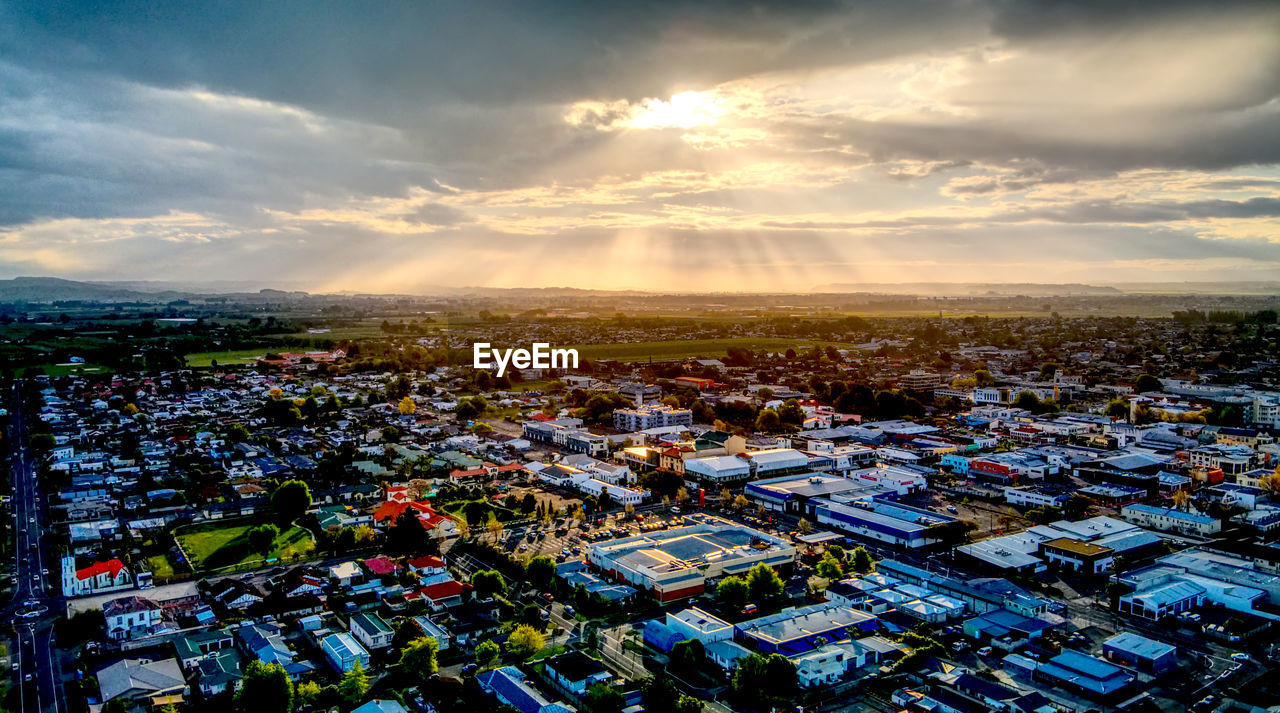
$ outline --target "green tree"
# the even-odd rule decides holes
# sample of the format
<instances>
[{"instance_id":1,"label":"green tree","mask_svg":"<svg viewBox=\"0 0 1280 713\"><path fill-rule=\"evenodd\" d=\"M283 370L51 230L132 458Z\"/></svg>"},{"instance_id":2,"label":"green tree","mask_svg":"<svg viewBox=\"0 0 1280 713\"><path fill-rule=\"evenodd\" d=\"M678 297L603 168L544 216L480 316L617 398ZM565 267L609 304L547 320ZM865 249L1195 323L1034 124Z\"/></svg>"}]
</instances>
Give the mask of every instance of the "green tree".
<instances>
[{"instance_id":1,"label":"green tree","mask_svg":"<svg viewBox=\"0 0 1280 713\"><path fill-rule=\"evenodd\" d=\"M841 578L843 574L839 561L828 552L816 565L816 571L819 576L829 580L837 580Z\"/></svg>"},{"instance_id":2,"label":"green tree","mask_svg":"<svg viewBox=\"0 0 1280 713\"><path fill-rule=\"evenodd\" d=\"M774 569L764 563L760 563L751 568L747 573L746 581L750 595L753 601L762 602L769 602L782 595L784 587L783 581Z\"/></svg>"},{"instance_id":3,"label":"green tree","mask_svg":"<svg viewBox=\"0 0 1280 713\"><path fill-rule=\"evenodd\" d=\"M770 409L764 409L759 412L755 424L755 430L764 433L771 433L780 429L782 421L777 411Z\"/></svg>"},{"instance_id":4,"label":"green tree","mask_svg":"<svg viewBox=\"0 0 1280 713\"><path fill-rule=\"evenodd\" d=\"M472 575L471 580L477 598L484 599L499 595L505 594L507 588L504 578L497 570L479 570Z\"/></svg>"},{"instance_id":5,"label":"green tree","mask_svg":"<svg viewBox=\"0 0 1280 713\"><path fill-rule=\"evenodd\" d=\"M279 523L287 525L304 515L311 506L313 501L309 486L301 480L294 479L283 482L271 495L271 503Z\"/></svg>"},{"instance_id":6,"label":"green tree","mask_svg":"<svg viewBox=\"0 0 1280 713\"><path fill-rule=\"evenodd\" d=\"M1147 373L1143 373L1136 378L1134 388L1138 394L1160 391L1163 387L1161 381L1157 378Z\"/></svg>"},{"instance_id":7,"label":"green tree","mask_svg":"<svg viewBox=\"0 0 1280 713\"><path fill-rule=\"evenodd\" d=\"M492 665L498 658L501 652L499 647L496 643L486 640L477 645L474 653L475 661L478 666L483 668Z\"/></svg>"},{"instance_id":8,"label":"green tree","mask_svg":"<svg viewBox=\"0 0 1280 713\"><path fill-rule=\"evenodd\" d=\"M510 634L507 641L511 651L521 657L527 657L545 648L546 644L546 637L542 632L527 625L519 625Z\"/></svg>"},{"instance_id":9,"label":"green tree","mask_svg":"<svg viewBox=\"0 0 1280 713\"><path fill-rule=\"evenodd\" d=\"M604 683L597 683L589 688L584 697L582 709L584 713L621 713L626 704L624 695L612 686Z\"/></svg>"},{"instance_id":10,"label":"green tree","mask_svg":"<svg viewBox=\"0 0 1280 713\"><path fill-rule=\"evenodd\" d=\"M342 700L349 709L362 705L368 692L370 684L368 675L360 661L356 660L351 669L344 673L338 685L338 693ZM267 708L256 708L253 710L271 710Z\"/></svg>"},{"instance_id":11,"label":"green tree","mask_svg":"<svg viewBox=\"0 0 1280 713\"><path fill-rule=\"evenodd\" d=\"M278 526L271 524L265 524L249 529L246 535L251 548L255 552L260 552L265 555L271 551L274 542L280 531Z\"/></svg>"},{"instance_id":12,"label":"green tree","mask_svg":"<svg viewBox=\"0 0 1280 713\"><path fill-rule=\"evenodd\" d=\"M671 662L677 666L678 670L685 671L698 671L705 665L706 659L705 648L701 641L693 638L675 643L671 651Z\"/></svg>"},{"instance_id":13,"label":"green tree","mask_svg":"<svg viewBox=\"0 0 1280 713\"><path fill-rule=\"evenodd\" d=\"M535 586L543 589L551 583L555 573L555 563L549 556L539 556L531 559L526 567L526 576L529 582Z\"/></svg>"},{"instance_id":14,"label":"green tree","mask_svg":"<svg viewBox=\"0 0 1280 713\"><path fill-rule=\"evenodd\" d=\"M254 659L244 668L244 675L233 701L233 709L238 713L254 713L267 710L291 713L294 705L294 685L284 668L278 663L266 664Z\"/></svg>"},{"instance_id":15,"label":"green tree","mask_svg":"<svg viewBox=\"0 0 1280 713\"><path fill-rule=\"evenodd\" d=\"M867 550L861 546L857 546L852 553L852 568L854 572L861 574L865 574L873 570L875 561Z\"/></svg>"},{"instance_id":16,"label":"green tree","mask_svg":"<svg viewBox=\"0 0 1280 713\"><path fill-rule=\"evenodd\" d=\"M647 679L642 685L641 693L643 706L646 711L659 711L677 713L699 713L703 708L703 701L697 698L683 694L679 691L669 676L660 675L655 677Z\"/></svg>"},{"instance_id":17,"label":"green tree","mask_svg":"<svg viewBox=\"0 0 1280 713\"><path fill-rule=\"evenodd\" d=\"M411 641L401 652L399 663L401 671L409 676L420 685L426 682L438 669L437 653L438 649L438 642L432 637L423 636Z\"/></svg>"},{"instance_id":18,"label":"green tree","mask_svg":"<svg viewBox=\"0 0 1280 713\"><path fill-rule=\"evenodd\" d=\"M746 580L738 576L730 576L722 579L718 584L716 590L717 597L733 608L740 608L747 603L750 593Z\"/></svg>"},{"instance_id":19,"label":"green tree","mask_svg":"<svg viewBox=\"0 0 1280 713\"><path fill-rule=\"evenodd\" d=\"M796 669L795 664L785 657L776 653L767 656L757 653L752 653L739 661L731 679L730 688L737 700L747 707L758 708L762 705L767 708L777 704L785 704L793 699L797 691Z\"/></svg>"}]
</instances>

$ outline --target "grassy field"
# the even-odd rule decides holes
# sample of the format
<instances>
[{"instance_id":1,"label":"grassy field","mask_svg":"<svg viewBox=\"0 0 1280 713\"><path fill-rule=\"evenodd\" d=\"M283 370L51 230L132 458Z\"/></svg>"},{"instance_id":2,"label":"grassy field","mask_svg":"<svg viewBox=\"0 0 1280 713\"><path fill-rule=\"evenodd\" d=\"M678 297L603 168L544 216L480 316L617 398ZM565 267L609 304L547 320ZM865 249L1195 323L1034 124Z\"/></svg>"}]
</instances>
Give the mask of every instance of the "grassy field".
<instances>
[{"instance_id":1,"label":"grassy field","mask_svg":"<svg viewBox=\"0 0 1280 713\"><path fill-rule=\"evenodd\" d=\"M42 369L44 373L54 377L87 374L92 374L105 373L109 371L106 367L85 363L78 364L66 363L59 363L57 364L47 364L39 365L36 368Z\"/></svg>"},{"instance_id":2,"label":"grassy field","mask_svg":"<svg viewBox=\"0 0 1280 713\"><path fill-rule=\"evenodd\" d=\"M251 551L246 533L254 525L245 521L232 524L209 524L193 525L179 529L175 534L187 556L193 569L206 571L231 567L263 559L264 555L260 552ZM312 551L316 545L309 530L295 526L280 533L275 539L271 549L264 557L290 560L295 556L302 557Z\"/></svg>"},{"instance_id":3,"label":"grassy field","mask_svg":"<svg viewBox=\"0 0 1280 713\"><path fill-rule=\"evenodd\" d=\"M167 555L162 554L149 557L146 560L155 580L164 581L172 579L175 575L175 569Z\"/></svg>"},{"instance_id":4,"label":"grassy field","mask_svg":"<svg viewBox=\"0 0 1280 713\"><path fill-rule=\"evenodd\" d=\"M216 360L221 365L236 365L251 364L259 357L270 351L266 346L252 349L191 353L186 356L187 365L193 367L208 367L212 365L212 361Z\"/></svg>"},{"instance_id":5,"label":"grassy field","mask_svg":"<svg viewBox=\"0 0 1280 713\"><path fill-rule=\"evenodd\" d=\"M733 347L782 352L790 347L799 351L810 348L817 342L824 347L828 344L812 340L777 338L730 338L724 339L683 340L625 343L575 345L581 358L593 360L644 361L649 359L664 360L698 357L714 358L726 355L729 348Z\"/></svg>"}]
</instances>

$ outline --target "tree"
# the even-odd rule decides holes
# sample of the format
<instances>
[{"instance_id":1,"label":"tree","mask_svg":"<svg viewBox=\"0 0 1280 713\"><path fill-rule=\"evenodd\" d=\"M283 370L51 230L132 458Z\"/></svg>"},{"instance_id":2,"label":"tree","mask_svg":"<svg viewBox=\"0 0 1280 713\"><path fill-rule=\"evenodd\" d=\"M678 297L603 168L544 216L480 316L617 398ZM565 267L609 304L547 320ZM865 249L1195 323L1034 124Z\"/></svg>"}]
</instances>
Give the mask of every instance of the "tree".
<instances>
[{"instance_id":1,"label":"tree","mask_svg":"<svg viewBox=\"0 0 1280 713\"><path fill-rule=\"evenodd\" d=\"M743 494L739 494L734 497L732 505L735 510L736 511L740 512L750 505L750 501Z\"/></svg>"},{"instance_id":2,"label":"tree","mask_svg":"<svg viewBox=\"0 0 1280 713\"><path fill-rule=\"evenodd\" d=\"M764 433L771 433L780 429L782 422L778 412L771 409L764 409L759 412L755 424L755 430Z\"/></svg>"},{"instance_id":3,"label":"tree","mask_svg":"<svg viewBox=\"0 0 1280 713\"><path fill-rule=\"evenodd\" d=\"M1015 398L1012 404L1013 407L1023 409L1034 413L1038 413L1043 409L1043 405L1039 398L1031 391L1021 391Z\"/></svg>"},{"instance_id":4,"label":"tree","mask_svg":"<svg viewBox=\"0 0 1280 713\"><path fill-rule=\"evenodd\" d=\"M432 637L422 636L410 642L401 652L399 663L402 672L407 674L420 684L428 680L438 669L437 653L438 649L438 642Z\"/></svg>"},{"instance_id":5,"label":"tree","mask_svg":"<svg viewBox=\"0 0 1280 713\"><path fill-rule=\"evenodd\" d=\"M1135 381L1134 390L1139 394L1159 391L1164 387L1158 378L1146 373L1139 375Z\"/></svg>"},{"instance_id":6,"label":"tree","mask_svg":"<svg viewBox=\"0 0 1280 713\"><path fill-rule=\"evenodd\" d=\"M697 698L683 694L678 690L669 676L660 675L646 680L642 685L641 691L643 706L646 711L661 711L675 713L699 713L703 708L703 701Z\"/></svg>"},{"instance_id":7,"label":"tree","mask_svg":"<svg viewBox=\"0 0 1280 713\"><path fill-rule=\"evenodd\" d=\"M508 637L507 643L511 651L521 657L527 657L545 648L546 644L546 637L542 632L528 625L518 625Z\"/></svg>"},{"instance_id":8,"label":"tree","mask_svg":"<svg viewBox=\"0 0 1280 713\"><path fill-rule=\"evenodd\" d=\"M278 663L265 664L256 659L248 663L244 670L244 675L233 700L233 708L236 713L254 713L267 710L291 713L294 703L294 685L284 668Z\"/></svg>"},{"instance_id":9,"label":"tree","mask_svg":"<svg viewBox=\"0 0 1280 713\"><path fill-rule=\"evenodd\" d=\"M852 553L852 567L853 571L860 574L864 574L870 572L874 567L874 560L868 551L863 546L857 546Z\"/></svg>"},{"instance_id":10,"label":"tree","mask_svg":"<svg viewBox=\"0 0 1280 713\"><path fill-rule=\"evenodd\" d=\"M797 685L795 664L785 657L776 653L767 656L757 653L752 653L739 661L731 680L731 690L737 699L745 705L754 708L764 707L768 708L777 703L784 703L792 700L796 692Z\"/></svg>"},{"instance_id":11,"label":"tree","mask_svg":"<svg viewBox=\"0 0 1280 713\"><path fill-rule=\"evenodd\" d=\"M526 566L526 576L529 582L535 586L540 588L544 588L550 584L555 573L555 563L549 556L538 556L531 559Z\"/></svg>"},{"instance_id":12,"label":"tree","mask_svg":"<svg viewBox=\"0 0 1280 713\"><path fill-rule=\"evenodd\" d=\"M417 405L410 396L405 396L398 402L398 410L401 415L412 415L416 414Z\"/></svg>"},{"instance_id":13,"label":"tree","mask_svg":"<svg viewBox=\"0 0 1280 713\"><path fill-rule=\"evenodd\" d=\"M475 661L477 665L482 668L490 666L497 660L500 655L501 651L498 645L491 641L486 640L477 645L474 652Z\"/></svg>"},{"instance_id":14,"label":"tree","mask_svg":"<svg viewBox=\"0 0 1280 713\"><path fill-rule=\"evenodd\" d=\"M351 668L343 674L338 685L338 692L341 698L348 708L354 708L363 703L369 689L370 684L368 675L358 658ZM265 708L256 708L253 710L270 710Z\"/></svg>"},{"instance_id":15,"label":"tree","mask_svg":"<svg viewBox=\"0 0 1280 713\"><path fill-rule=\"evenodd\" d=\"M474 573L471 578L471 583L475 590L476 598L485 599L498 595L505 594L507 587L503 577L497 570L481 570Z\"/></svg>"},{"instance_id":16,"label":"tree","mask_svg":"<svg viewBox=\"0 0 1280 713\"><path fill-rule=\"evenodd\" d=\"M738 576L730 576L724 578L717 584L716 596L732 607L740 608L747 603L750 593L746 580Z\"/></svg>"},{"instance_id":17,"label":"tree","mask_svg":"<svg viewBox=\"0 0 1280 713\"><path fill-rule=\"evenodd\" d=\"M284 482L274 491L271 497L271 503L276 515L278 522L287 525L304 515L311 506L312 502L312 495L308 485L301 480L293 479Z\"/></svg>"},{"instance_id":18,"label":"tree","mask_svg":"<svg viewBox=\"0 0 1280 713\"><path fill-rule=\"evenodd\" d=\"M625 696L612 686L604 683L596 683L589 688L584 696L582 709L584 713L620 713L626 705Z\"/></svg>"},{"instance_id":19,"label":"tree","mask_svg":"<svg viewBox=\"0 0 1280 713\"><path fill-rule=\"evenodd\" d=\"M464 399L458 403L455 409L455 417L460 421L472 421L480 412L476 405L469 399Z\"/></svg>"},{"instance_id":20,"label":"tree","mask_svg":"<svg viewBox=\"0 0 1280 713\"><path fill-rule=\"evenodd\" d=\"M819 576L829 580L837 580L841 578L842 574L841 566L838 560L829 553L820 560L816 566L816 571Z\"/></svg>"},{"instance_id":21,"label":"tree","mask_svg":"<svg viewBox=\"0 0 1280 713\"><path fill-rule=\"evenodd\" d=\"M1191 496L1189 492L1180 489L1175 491L1171 496L1171 500L1175 508L1186 511L1191 501Z\"/></svg>"},{"instance_id":22,"label":"tree","mask_svg":"<svg viewBox=\"0 0 1280 713\"><path fill-rule=\"evenodd\" d=\"M760 563L751 568L748 572L746 580L750 596L754 602L768 602L782 595L784 584L780 577L774 569L764 563Z\"/></svg>"},{"instance_id":23,"label":"tree","mask_svg":"<svg viewBox=\"0 0 1280 713\"><path fill-rule=\"evenodd\" d=\"M260 552L266 554L270 552L276 538L280 532L279 527L273 524L266 524L254 527L248 530L247 536L251 549L256 552Z\"/></svg>"},{"instance_id":24,"label":"tree","mask_svg":"<svg viewBox=\"0 0 1280 713\"><path fill-rule=\"evenodd\" d=\"M677 666L681 671L697 671L705 665L706 659L705 647L701 641L696 639L689 639L675 643L671 651L671 662Z\"/></svg>"}]
</instances>

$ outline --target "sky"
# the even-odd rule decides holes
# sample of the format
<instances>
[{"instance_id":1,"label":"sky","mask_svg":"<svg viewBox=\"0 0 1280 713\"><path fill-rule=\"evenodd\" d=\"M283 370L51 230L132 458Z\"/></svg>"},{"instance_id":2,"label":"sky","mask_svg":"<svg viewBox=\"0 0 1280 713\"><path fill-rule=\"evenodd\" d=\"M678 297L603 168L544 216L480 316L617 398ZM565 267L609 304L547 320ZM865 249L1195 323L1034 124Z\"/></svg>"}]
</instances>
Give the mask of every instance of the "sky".
<instances>
[{"instance_id":1,"label":"sky","mask_svg":"<svg viewBox=\"0 0 1280 713\"><path fill-rule=\"evenodd\" d=\"M92 280L247 280L333 291L429 293L433 288L469 286L721 291L806 290L865 282L1075 282L1280 280L1280 2L1019 2L992 0L865 2L307 2L236 0L214 3L0 2L0 277L43 275Z\"/></svg>"}]
</instances>

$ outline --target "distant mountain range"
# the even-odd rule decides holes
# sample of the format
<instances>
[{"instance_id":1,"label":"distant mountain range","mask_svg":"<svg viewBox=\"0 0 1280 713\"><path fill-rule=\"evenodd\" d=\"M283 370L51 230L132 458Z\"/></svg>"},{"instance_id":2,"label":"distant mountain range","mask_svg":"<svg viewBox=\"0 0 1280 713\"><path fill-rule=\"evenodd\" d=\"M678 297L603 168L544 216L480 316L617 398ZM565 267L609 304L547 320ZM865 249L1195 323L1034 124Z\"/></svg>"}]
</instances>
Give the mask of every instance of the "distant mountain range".
<instances>
[{"instance_id":1,"label":"distant mountain range","mask_svg":"<svg viewBox=\"0 0 1280 713\"><path fill-rule=\"evenodd\" d=\"M277 301L327 296L323 294L312 294L288 283L269 286L254 282L222 281L183 283L160 281L78 281L52 277L19 277L0 281L0 303L74 301L162 303L178 300L218 296L249 301L266 300ZM1073 296L1117 296L1127 294L1182 294L1257 295L1280 294L1280 282L1180 282L1120 283L1112 285L1033 283L835 283L816 286L803 294L854 294L914 295L932 297L957 296L1025 296L1048 297ZM612 291L563 287L529 288L454 287L424 287L416 296L509 298L618 296L680 293L672 291L647 292L631 290ZM394 297L407 295L346 292L332 295L336 297ZM769 294L787 294L771 290Z\"/></svg>"}]
</instances>

